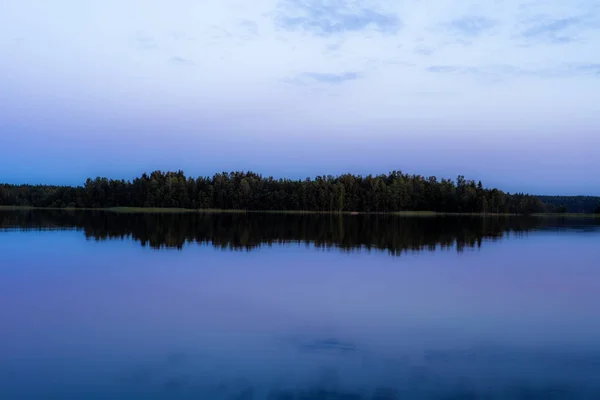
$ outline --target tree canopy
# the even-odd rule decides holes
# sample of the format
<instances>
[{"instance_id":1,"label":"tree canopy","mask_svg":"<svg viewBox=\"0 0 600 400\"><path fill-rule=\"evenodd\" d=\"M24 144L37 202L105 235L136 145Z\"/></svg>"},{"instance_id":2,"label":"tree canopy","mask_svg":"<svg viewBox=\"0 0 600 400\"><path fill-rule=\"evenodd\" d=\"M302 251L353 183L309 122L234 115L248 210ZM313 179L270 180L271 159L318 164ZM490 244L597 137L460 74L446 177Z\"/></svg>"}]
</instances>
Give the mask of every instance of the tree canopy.
<instances>
[{"instance_id":1,"label":"tree canopy","mask_svg":"<svg viewBox=\"0 0 600 400\"><path fill-rule=\"evenodd\" d=\"M546 204L549 212L553 212L586 213L593 213L600 204L600 197L590 196L537 196L541 201Z\"/></svg>"},{"instance_id":2,"label":"tree canopy","mask_svg":"<svg viewBox=\"0 0 600 400\"><path fill-rule=\"evenodd\" d=\"M366 176L347 174L336 176L319 176L302 180L278 179L267 177L251 172L221 172L210 177L188 178L182 171L172 172L155 171L130 181L109 179L105 177L89 178L83 186L0 185L0 205L47 207L99 208L122 207L142 207L207 209L273 210L336 212L356 211L363 212L431 211L461 213L506 213L527 214L547 211L546 207L539 198L521 193L511 194L492 188L486 188L480 183L460 176L455 180L405 174L395 170L386 175Z\"/></svg>"}]
</instances>

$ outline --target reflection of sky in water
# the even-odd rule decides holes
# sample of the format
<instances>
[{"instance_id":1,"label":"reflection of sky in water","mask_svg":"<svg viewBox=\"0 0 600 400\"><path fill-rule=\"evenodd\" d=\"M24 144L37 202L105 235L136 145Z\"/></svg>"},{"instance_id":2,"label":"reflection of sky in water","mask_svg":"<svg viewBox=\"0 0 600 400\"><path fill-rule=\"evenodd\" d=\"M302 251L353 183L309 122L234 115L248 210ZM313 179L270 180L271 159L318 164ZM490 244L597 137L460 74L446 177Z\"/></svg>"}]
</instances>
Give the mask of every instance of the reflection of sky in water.
<instances>
[{"instance_id":1,"label":"reflection of sky in water","mask_svg":"<svg viewBox=\"0 0 600 400\"><path fill-rule=\"evenodd\" d=\"M189 246L180 252L154 252L132 241L86 242L79 231L52 232L0 232L0 328L0 397L9 399L19 391L35 399L50 392L58 396L77 395L90 399L92 389L98 398L265 398L269 392L273 399L397 398L401 395L441 398L558 398L576 398L586 392L592 398L600 398L600 385L594 378L600 375L600 280L598 234L546 231L483 245L480 249L459 254L452 251L408 254L399 258L382 253L323 251L301 245L274 246L250 252L229 252L203 246Z\"/></svg>"}]
</instances>

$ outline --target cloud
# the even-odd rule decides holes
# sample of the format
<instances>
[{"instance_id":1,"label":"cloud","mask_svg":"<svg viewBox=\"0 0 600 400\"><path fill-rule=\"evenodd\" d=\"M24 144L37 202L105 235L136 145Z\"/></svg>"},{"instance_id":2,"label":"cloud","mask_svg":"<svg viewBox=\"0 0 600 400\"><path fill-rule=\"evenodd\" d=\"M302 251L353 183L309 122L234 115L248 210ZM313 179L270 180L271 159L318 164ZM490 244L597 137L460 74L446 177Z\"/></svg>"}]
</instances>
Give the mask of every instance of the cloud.
<instances>
[{"instance_id":1,"label":"cloud","mask_svg":"<svg viewBox=\"0 0 600 400\"><path fill-rule=\"evenodd\" d=\"M416 54L426 56L432 55L435 51L433 48L421 45L420 46L416 46L413 51Z\"/></svg>"},{"instance_id":2,"label":"cloud","mask_svg":"<svg viewBox=\"0 0 600 400\"><path fill-rule=\"evenodd\" d=\"M186 33L181 31L175 30L169 33L170 38L176 41L186 41L191 42L195 41L195 38L190 36Z\"/></svg>"},{"instance_id":3,"label":"cloud","mask_svg":"<svg viewBox=\"0 0 600 400\"><path fill-rule=\"evenodd\" d=\"M600 11L598 0L547 0L442 1L436 0L255 0L251 2L228 0L206 3L189 0L177 0L178 7L164 3L139 14L133 2L124 2L118 13L115 1L98 2L93 21L66 18L69 0L56 0L64 4L43 9L49 15L43 20L30 20L31 9L19 3L7 10L0 47L7 49L5 57L0 57L0 73L16 78L10 84L14 93L24 93L20 87L43 88L51 99L60 90L65 99L76 99L82 87L102 94L89 99L115 96L111 108L143 104L150 114L167 108L171 114L196 116L199 108L212 117L220 112L268 116L277 122L298 119L307 124L339 126L339 121L384 121L408 128L429 126L431 112L439 114L438 120L459 124L470 113L478 117L487 113L490 118L502 112L526 113L515 104L528 101L540 110L539 125L558 118L588 122L599 117L592 109L600 84L597 65ZM38 65L48 46L53 46L53 56L44 58L45 68L36 74L27 73L29 65ZM23 44L6 46L6 38L24 37ZM97 77L109 73L112 85L103 85ZM131 87L129 98L120 95L116 87ZM559 105L563 114L544 112ZM271 117L274 106L286 111ZM548 40L561 41L560 51ZM458 93L454 97L435 93ZM428 95L412 96L420 91ZM45 97L34 95L39 102Z\"/></svg>"},{"instance_id":4,"label":"cloud","mask_svg":"<svg viewBox=\"0 0 600 400\"><path fill-rule=\"evenodd\" d=\"M343 43L341 42L335 42L337 43L332 43L327 45L326 48L327 51L332 53L341 50Z\"/></svg>"},{"instance_id":5,"label":"cloud","mask_svg":"<svg viewBox=\"0 0 600 400\"><path fill-rule=\"evenodd\" d=\"M438 65L434 65L426 68L427 72L440 73L464 73L469 68L458 66Z\"/></svg>"},{"instance_id":6,"label":"cloud","mask_svg":"<svg viewBox=\"0 0 600 400\"><path fill-rule=\"evenodd\" d=\"M520 77L541 78L569 78L585 76L592 77L600 77L600 64L565 64L554 66L539 68L522 68L517 66L496 64L497 65L473 66L449 65L432 65L426 68L426 72L442 74L469 75L476 78L480 78L491 81L501 81L510 78Z\"/></svg>"},{"instance_id":7,"label":"cloud","mask_svg":"<svg viewBox=\"0 0 600 400\"><path fill-rule=\"evenodd\" d=\"M554 43L568 43L576 40L577 36L577 32L569 32L569 28L581 28L584 22L584 20L580 17L568 17L570 18L565 18L550 20L539 21L532 23L530 27L521 32L521 36L527 39L531 39L542 40Z\"/></svg>"},{"instance_id":8,"label":"cloud","mask_svg":"<svg viewBox=\"0 0 600 400\"><path fill-rule=\"evenodd\" d=\"M350 81L358 80L364 76L357 72L331 73L306 72L301 74L290 80L287 80L288 83L302 84L313 83L319 83L333 85L338 85Z\"/></svg>"},{"instance_id":9,"label":"cloud","mask_svg":"<svg viewBox=\"0 0 600 400\"><path fill-rule=\"evenodd\" d=\"M185 65L190 66L195 65L194 61L179 56L175 56L170 59L170 60L173 64L180 65Z\"/></svg>"},{"instance_id":10,"label":"cloud","mask_svg":"<svg viewBox=\"0 0 600 400\"><path fill-rule=\"evenodd\" d=\"M138 32L137 37L136 35L136 40L139 46L144 49L149 50L158 49L159 47L156 42L154 38L145 34L142 32Z\"/></svg>"},{"instance_id":11,"label":"cloud","mask_svg":"<svg viewBox=\"0 0 600 400\"><path fill-rule=\"evenodd\" d=\"M252 36L258 35L258 25L255 21L249 20L241 20L239 24L240 29L247 35L254 35Z\"/></svg>"},{"instance_id":12,"label":"cloud","mask_svg":"<svg viewBox=\"0 0 600 400\"><path fill-rule=\"evenodd\" d=\"M570 65L564 68L574 73L584 75L588 75L600 77L600 63L593 63L591 64L586 64Z\"/></svg>"},{"instance_id":13,"label":"cloud","mask_svg":"<svg viewBox=\"0 0 600 400\"><path fill-rule=\"evenodd\" d=\"M335 0L331 1L321 0L281 0L276 18L276 22L279 27L287 30L308 32L318 36L328 36L341 33L361 31L371 29L381 33L395 33L401 28L401 22L396 14L382 11L365 6L363 2L357 2L345 0Z\"/></svg>"},{"instance_id":14,"label":"cloud","mask_svg":"<svg viewBox=\"0 0 600 400\"><path fill-rule=\"evenodd\" d=\"M453 20L446 24L446 26L450 31L461 35L473 37L478 36L487 31L488 31L497 25L497 21L483 16L465 16Z\"/></svg>"}]
</instances>

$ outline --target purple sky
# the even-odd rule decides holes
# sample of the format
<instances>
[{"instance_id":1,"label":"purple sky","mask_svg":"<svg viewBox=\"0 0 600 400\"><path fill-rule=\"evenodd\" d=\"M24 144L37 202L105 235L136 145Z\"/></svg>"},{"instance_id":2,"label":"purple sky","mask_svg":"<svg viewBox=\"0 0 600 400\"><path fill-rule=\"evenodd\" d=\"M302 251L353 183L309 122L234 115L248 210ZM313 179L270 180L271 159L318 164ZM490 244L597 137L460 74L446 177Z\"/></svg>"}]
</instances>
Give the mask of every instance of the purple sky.
<instances>
[{"instance_id":1,"label":"purple sky","mask_svg":"<svg viewBox=\"0 0 600 400\"><path fill-rule=\"evenodd\" d=\"M218 171L243 169L280 177L302 178L319 174L405 172L453 178L460 174L509 191L521 191L545 194L600 194L600 111L597 100L600 89L600 64L596 55L600 36L600 4L594 0L577 2L508 0L503 2L350 0L276 0L201 2L182 0L149 4L142 0L117 1L35 0L0 4L0 182L81 184L89 175L129 179L154 169L186 171L190 175L211 175Z\"/></svg>"}]
</instances>

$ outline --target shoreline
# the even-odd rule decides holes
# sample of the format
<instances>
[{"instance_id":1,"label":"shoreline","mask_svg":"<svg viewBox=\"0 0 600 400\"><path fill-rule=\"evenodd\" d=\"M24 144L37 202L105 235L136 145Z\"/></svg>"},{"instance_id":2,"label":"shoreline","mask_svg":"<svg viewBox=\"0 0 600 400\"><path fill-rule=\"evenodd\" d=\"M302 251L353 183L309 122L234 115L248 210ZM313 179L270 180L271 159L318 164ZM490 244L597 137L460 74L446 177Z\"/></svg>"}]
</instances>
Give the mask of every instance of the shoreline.
<instances>
[{"instance_id":1,"label":"shoreline","mask_svg":"<svg viewBox=\"0 0 600 400\"><path fill-rule=\"evenodd\" d=\"M382 212L320 211L298 210L262 210L208 209L162 208L128 207L96 208L67 208L45 207L21 206L0 206L0 211L19 211L42 210L65 211L97 211L130 214L152 214L219 213L224 214L228 213L267 214L311 214L334 215L375 215L427 217L450 216L502 217L540 217L545 218L550 217L561 218L565 217L574 218L600 218L600 214L586 213L545 213L523 214L495 213L459 213L428 211L410 211Z\"/></svg>"}]
</instances>

